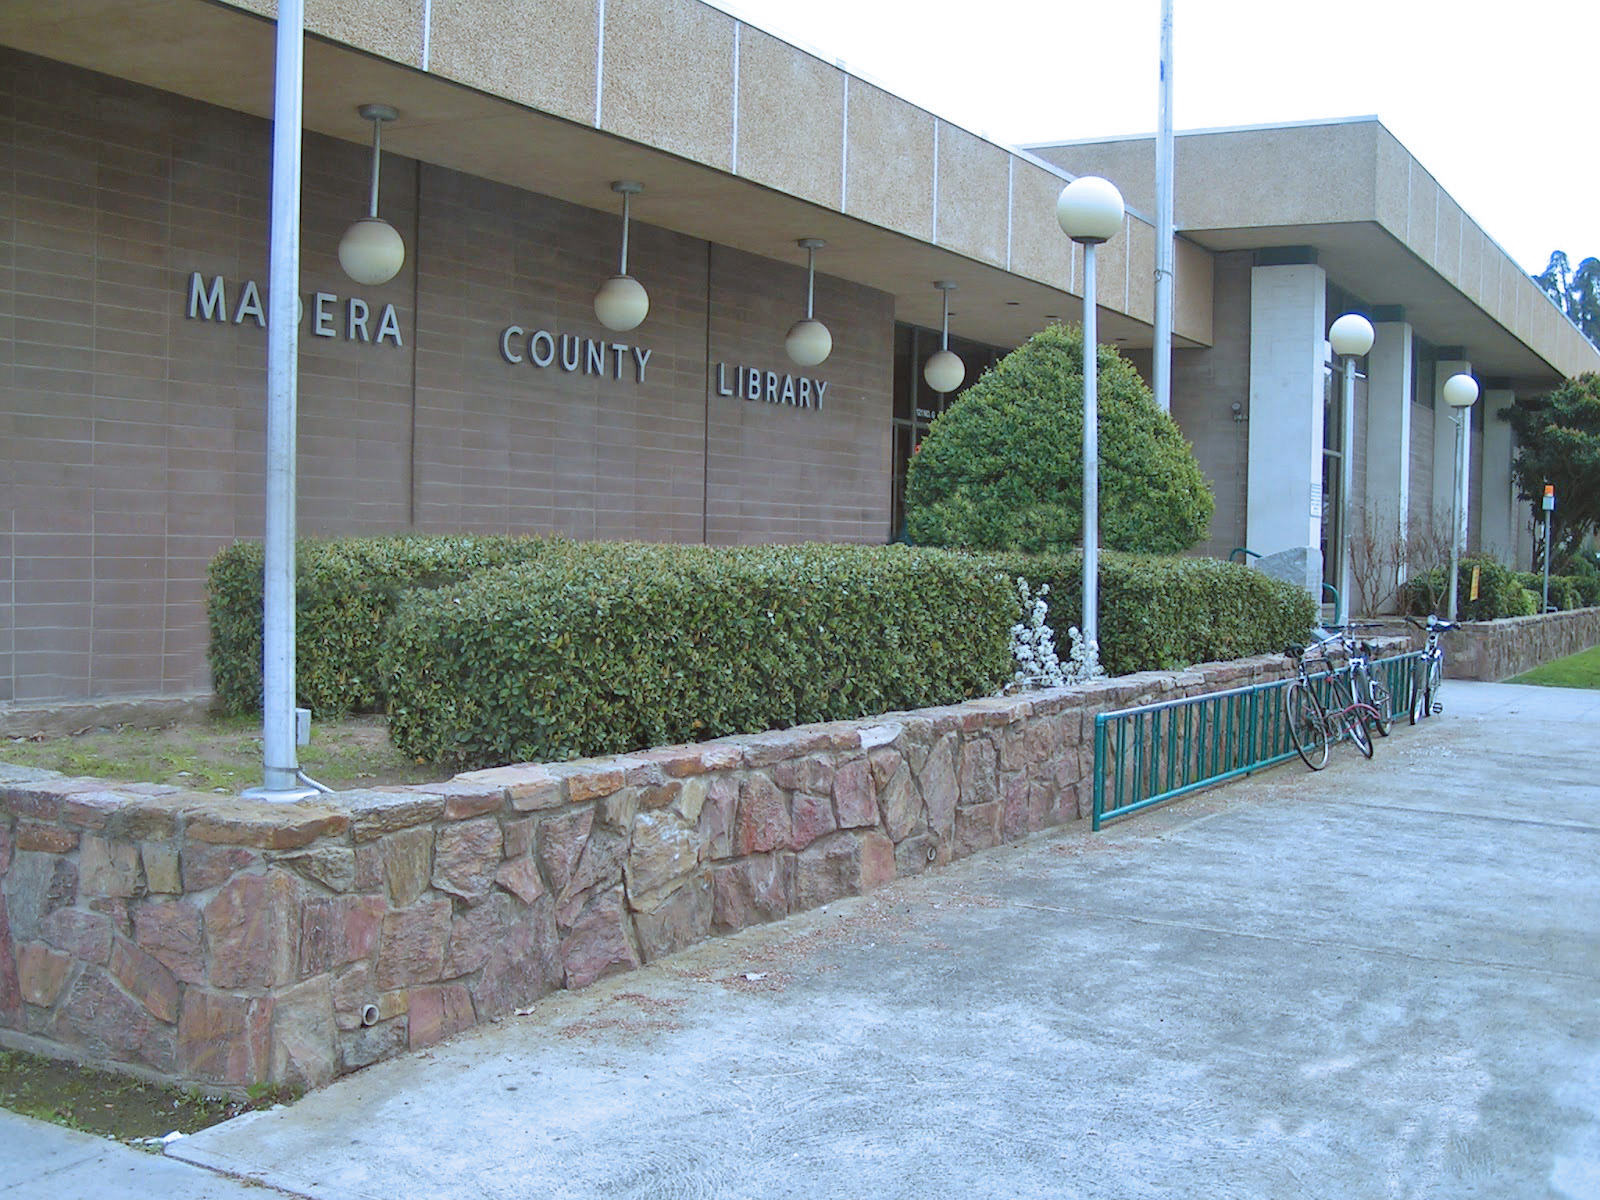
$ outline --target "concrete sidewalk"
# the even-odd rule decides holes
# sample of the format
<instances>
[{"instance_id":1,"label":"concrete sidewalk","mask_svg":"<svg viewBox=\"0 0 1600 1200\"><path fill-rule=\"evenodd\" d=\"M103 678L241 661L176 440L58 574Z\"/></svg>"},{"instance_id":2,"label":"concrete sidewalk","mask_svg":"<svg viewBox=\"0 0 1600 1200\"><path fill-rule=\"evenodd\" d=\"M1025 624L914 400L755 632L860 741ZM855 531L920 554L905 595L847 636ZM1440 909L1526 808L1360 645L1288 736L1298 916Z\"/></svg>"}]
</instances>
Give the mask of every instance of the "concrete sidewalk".
<instances>
[{"instance_id":1,"label":"concrete sidewalk","mask_svg":"<svg viewBox=\"0 0 1600 1200\"><path fill-rule=\"evenodd\" d=\"M248 1183L158 1153L141 1151L111 1140L0 1110L0 1196L7 1200L30 1200L47 1197L51 1200L125 1200L156 1196L164 1200L268 1200L279 1193L255 1183Z\"/></svg>"},{"instance_id":2,"label":"concrete sidewalk","mask_svg":"<svg viewBox=\"0 0 1600 1200\"><path fill-rule=\"evenodd\" d=\"M1343 747L1320 775L1291 764L1090 834L1084 822L827 909L696 948L657 966L541 1002L533 1013L354 1075L284 1110L248 1115L175 1143L169 1154L321 1200L589 1197L1199 1197L1203 1198L1600 1197L1600 751L1600 694L1450 681L1444 715L1383 741L1372 764Z\"/></svg>"}]
</instances>

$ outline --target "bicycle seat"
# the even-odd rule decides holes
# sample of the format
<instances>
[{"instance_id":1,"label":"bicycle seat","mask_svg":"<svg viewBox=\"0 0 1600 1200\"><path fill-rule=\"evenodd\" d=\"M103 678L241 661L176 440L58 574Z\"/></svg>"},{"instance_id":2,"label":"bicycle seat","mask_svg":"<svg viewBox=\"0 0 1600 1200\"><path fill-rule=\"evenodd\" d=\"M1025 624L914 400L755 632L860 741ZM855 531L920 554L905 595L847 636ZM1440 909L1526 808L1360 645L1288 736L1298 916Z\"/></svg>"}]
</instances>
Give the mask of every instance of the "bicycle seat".
<instances>
[{"instance_id":1,"label":"bicycle seat","mask_svg":"<svg viewBox=\"0 0 1600 1200\"><path fill-rule=\"evenodd\" d=\"M1306 647L1302 644L1290 643L1285 644L1284 654L1297 658L1303 657L1305 652Z\"/></svg>"},{"instance_id":2,"label":"bicycle seat","mask_svg":"<svg viewBox=\"0 0 1600 1200\"><path fill-rule=\"evenodd\" d=\"M1428 623L1428 628L1440 631L1450 631L1460 628L1460 623L1456 621L1449 621L1430 616Z\"/></svg>"}]
</instances>

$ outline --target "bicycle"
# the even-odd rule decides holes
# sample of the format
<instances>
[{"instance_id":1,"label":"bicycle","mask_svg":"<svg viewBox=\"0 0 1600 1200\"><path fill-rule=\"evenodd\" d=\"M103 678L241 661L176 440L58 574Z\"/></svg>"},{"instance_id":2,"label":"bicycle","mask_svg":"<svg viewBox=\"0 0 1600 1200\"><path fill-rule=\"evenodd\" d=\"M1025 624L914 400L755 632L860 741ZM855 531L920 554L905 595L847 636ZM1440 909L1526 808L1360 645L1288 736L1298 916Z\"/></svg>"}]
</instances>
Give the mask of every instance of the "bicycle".
<instances>
[{"instance_id":1,"label":"bicycle","mask_svg":"<svg viewBox=\"0 0 1600 1200\"><path fill-rule=\"evenodd\" d=\"M1348 666L1337 671L1331 669L1316 676L1310 675L1306 667L1307 647L1292 643L1285 646L1285 653L1296 661L1297 677L1289 684L1284 700L1284 711L1291 739L1302 761L1312 770L1319 770L1326 765L1332 741L1348 737L1367 759L1373 757L1373 742L1366 726L1378 720L1378 711L1368 703L1355 699L1347 679ZM1335 707L1328 707L1319 696L1317 684L1325 680ZM1329 636L1322 639L1324 647L1340 638Z\"/></svg>"},{"instance_id":2,"label":"bicycle","mask_svg":"<svg viewBox=\"0 0 1600 1200\"><path fill-rule=\"evenodd\" d=\"M1459 622L1445 621L1429 613L1425 624L1409 616L1405 618L1409 624L1428 633L1422 656L1416 663L1412 673L1408 703L1410 724L1415 725L1422 717L1442 713L1443 707L1438 698L1443 682L1443 659L1442 634L1459 628Z\"/></svg>"},{"instance_id":3,"label":"bicycle","mask_svg":"<svg viewBox=\"0 0 1600 1200\"><path fill-rule=\"evenodd\" d=\"M1378 626L1349 624L1339 637L1348 655L1347 671L1351 697L1368 705L1378 714L1371 727L1379 736L1388 737L1392 730L1394 713L1391 693L1386 683L1373 674L1371 667L1374 648L1370 643L1353 639L1350 632L1359 628L1373 628Z\"/></svg>"}]
</instances>

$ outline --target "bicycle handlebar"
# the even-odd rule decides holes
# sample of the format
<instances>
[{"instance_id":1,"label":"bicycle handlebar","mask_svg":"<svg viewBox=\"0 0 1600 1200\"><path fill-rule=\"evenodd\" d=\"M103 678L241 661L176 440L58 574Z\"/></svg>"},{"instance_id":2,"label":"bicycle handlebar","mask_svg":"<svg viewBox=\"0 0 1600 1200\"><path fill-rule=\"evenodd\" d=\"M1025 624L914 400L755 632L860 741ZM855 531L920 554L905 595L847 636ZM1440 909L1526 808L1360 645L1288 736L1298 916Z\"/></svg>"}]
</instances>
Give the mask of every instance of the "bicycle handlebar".
<instances>
[{"instance_id":1,"label":"bicycle handlebar","mask_svg":"<svg viewBox=\"0 0 1600 1200\"><path fill-rule=\"evenodd\" d=\"M1415 628L1441 632L1452 631L1460 628L1460 622L1443 620L1430 613L1426 619L1426 624L1410 616L1405 616L1404 621Z\"/></svg>"}]
</instances>

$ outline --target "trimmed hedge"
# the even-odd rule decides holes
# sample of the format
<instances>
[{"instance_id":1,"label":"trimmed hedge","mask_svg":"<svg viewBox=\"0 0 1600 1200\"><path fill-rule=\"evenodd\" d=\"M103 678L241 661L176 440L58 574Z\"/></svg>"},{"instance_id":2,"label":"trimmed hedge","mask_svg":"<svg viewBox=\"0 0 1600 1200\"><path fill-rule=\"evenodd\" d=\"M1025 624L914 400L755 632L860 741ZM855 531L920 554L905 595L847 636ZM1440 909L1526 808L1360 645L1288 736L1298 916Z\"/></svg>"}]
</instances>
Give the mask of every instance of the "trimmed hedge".
<instances>
[{"instance_id":1,"label":"trimmed hedge","mask_svg":"<svg viewBox=\"0 0 1600 1200\"><path fill-rule=\"evenodd\" d=\"M1549 600L1552 606L1559 610L1564 611L1600 604L1600 578L1574 575L1552 575L1549 579ZM1515 576L1520 585L1535 596L1536 600L1544 595L1544 580L1541 572L1517 572Z\"/></svg>"},{"instance_id":2,"label":"trimmed hedge","mask_svg":"<svg viewBox=\"0 0 1600 1200\"><path fill-rule=\"evenodd\" d=\"M1208 558L1170 558L1101 551L1099 581L1099 635L1101 664L1113 675L1279 651L1286 642L1303 641L1318 612L1308 592L1247 566ZM1049 583L1049 622L1055 633L1058 652L1064 660L1070 650L1068 627L1081 626L1082 554L1076 551L1060 555L990 554L982 556L1011 576L1022 575L1032 584Z\"/></svg>"},{"instance_id":3,"label":"trimmed hedge","mask_svg":"<svg viewBox=\"0 0 1600 1200\"><path fill-rule=\"evenodd\" d=\"M400 598L414 588L433 588L461 581L479 570L556 553L564 543L533 538L452 536L448 537L395 536L363 539L302 539L297 542L296 667L297 702L321 717L382 710L386 699L378 669L378 657L387 624ZM263 546L252 541L227 547L214 556L208 571L209 660L219 708L233 714L260 713L262 700Z\"/></svg>"},{"instance_id":4,"label":"trimmed hedge","mask_svg":"<svg viewBox=\"0 0 1600 1200\"><path fill-rule=\"evenodd\" d=\"M406 597L391 623L381 665L390 695L390 737L407 755L462 767L521 761L551 761L954 702L996 691L1012 672L1009 629L1017 617L1017 602L1007 580L986 561L902 547L796 546L737 548L611 544L480 574L466 583Z\"/></svg>"},{"instance_id":5,"label":"trimmed hedge","mask_svg":"<svg viewBox=\"0 0 1600 1200\"><path fill-rule=\"evenodd\" d=\"M602 753L952 702L995 691L1011 674L1009 627L1019 618L1014 579L1051 585L1051 623L1063 656L1070 651L1066 628L1079 622L1081 555L971 554L903 547L804 546L731 548L508 538L394 537L302 542L299 548L299 696L321 716L389 706L395 744L416 756L461 765ZM1206 559L1172 559L1106 552L1101 559L1101 658L1116 674L1270 651L1305 634L1316 612L1309 596L1248 567ZM260 546L242 543L219 554L211 569L212 660L219 695L233 711L260 711Z\"/></svg>"}]
</instances>

